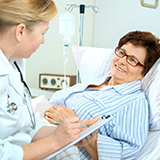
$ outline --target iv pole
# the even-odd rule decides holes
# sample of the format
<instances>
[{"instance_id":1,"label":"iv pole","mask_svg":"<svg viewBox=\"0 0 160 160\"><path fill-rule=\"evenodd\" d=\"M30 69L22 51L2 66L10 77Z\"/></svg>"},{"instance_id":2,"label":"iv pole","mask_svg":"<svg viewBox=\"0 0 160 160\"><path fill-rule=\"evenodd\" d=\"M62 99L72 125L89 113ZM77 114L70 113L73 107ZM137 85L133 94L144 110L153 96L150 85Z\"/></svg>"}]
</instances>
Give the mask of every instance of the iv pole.
<instances>
[{"instance_id":1,"label":"iv pole","mask_svg":"<svg viewBox=\"0 0 160 160\"><path fill-rule=\"evenodd\" d=\"M99 9L97 6L91 6L93 5L86 6L82 4L78 5L72 4L68 4L65 6L65 10L70 13L72 12L73 8L79 8L80 13L79 26L79 46L82 46L83 36L83 26L84 18L85 8L92 8L93 12L96 13L100 10ZM76 83L80 83L80 77L79 72L77 69L77 74Z\"/></svg>"}]
</instances>

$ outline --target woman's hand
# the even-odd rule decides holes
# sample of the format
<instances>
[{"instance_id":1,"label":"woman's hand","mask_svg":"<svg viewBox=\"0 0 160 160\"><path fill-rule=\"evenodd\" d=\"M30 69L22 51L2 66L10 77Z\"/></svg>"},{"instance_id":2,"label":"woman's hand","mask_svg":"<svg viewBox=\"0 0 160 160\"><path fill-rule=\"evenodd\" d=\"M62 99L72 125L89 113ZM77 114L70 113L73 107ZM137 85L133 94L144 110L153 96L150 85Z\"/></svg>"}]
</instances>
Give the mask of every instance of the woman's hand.
<instances>
[{"instance_id":1,"label":"woman's hand","mask_svg":"<svg viewBox=\"0 0 160 160\"><path fill-rule=\"evenodd\" d=\"M59 127L65 122L66 122L66 117L68 121L71 117L75 117L75 114L73 110L69 108L62 105L54 105L47 110L46 111L44 116L46 120L47 120L51 123L53 121L61 121L63 122ZM76 144L76 146L87 146L92 140L96 134L96 132L95 132L91 134ZM92 125L97 122L100 118L98 116L97 118L90 120L81 120L80 123L81 124L89 126ZM78 135L81 131L82 131L86 129L87 128L82 128L80 125L80 130L78 134L78 129L77 131ZM77 124L77 127L79 127L79 124ZM65 135L65 132L64 133Z\"/></svg>"},{"instance_id":2,"label":"woman's hand","mask_svg":"<svg viewBox=\"0 0 160 160\"><path fill-rule=\"evenodd\" d=\"M57 145L60 149L61 148L70 143L80 137L79 133L81 132L81 123L79 122L79 118L77 117L70 117L72 118L68 118L62 121L62 123L56 128L51 136L51 137L53 141L53 143L57 143Z\"/></svg>"},{"instance_id":3,"label":"woman's hand","mask_svg":"<svg viewBox=\"0 0 160 160\"><path fill-rule=\"evenodd\" d=\"M83 146L84 147L91 143L91 142L95 136L96 135L96 131L94 132L82 140L75 145L78 146ZM98 117L96 118L95 118L91 120L81 120L80 122L81 124L89 126L92 125L97 122L100 118ZM87 128L81 128L81 130L85 130Z\"/></svg>"},{"instance_id":4,"label":"woman's hand","mask_svg":"<svg viewBox=\"0 0 160 160\"><path fill-rule=\"evenodd\" d=\"M47 110L46 111L44 116L46 120L50 122L51 123L53 121L62 121L67 118L74 117L76 116L73 110L60 104L61 105L54 105Z\"/></svg>"},{"instance_id":5,"label":"woman's hand","mask_svg":"<svg viewBox=\"0 0 160 160\"><path fill-rule=\"evenodd\" d=\"M94 133L91 133L93 134L88 136L91 136L86 138L89 138L85 141L88 141L88 144L84 142L85 146L84 144L83 146L85 149L91 156L94 160L98 160L97 144L97 140L98 134L97 135L94 131ZM91 120L91 123L93 123L97 122L100 118L98 117L96 118ZM85 140L84 138L83 141Z\"/></svg>"}]
</instances>

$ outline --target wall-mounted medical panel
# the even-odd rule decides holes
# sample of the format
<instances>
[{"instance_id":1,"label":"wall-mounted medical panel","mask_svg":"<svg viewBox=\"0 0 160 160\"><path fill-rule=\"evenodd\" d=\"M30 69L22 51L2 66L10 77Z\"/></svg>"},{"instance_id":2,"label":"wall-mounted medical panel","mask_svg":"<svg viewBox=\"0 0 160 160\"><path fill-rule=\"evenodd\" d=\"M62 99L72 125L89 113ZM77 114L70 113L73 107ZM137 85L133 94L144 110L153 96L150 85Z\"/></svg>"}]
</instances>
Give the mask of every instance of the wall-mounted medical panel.
<instances>
[{"instance_id":1,"label":"wall-mounted medical panel","mask_svg":"<svg viewBox=\"0 0 160 160\"><path fill-rule=\"evenodd\" d=\"M65 79L63 75L49 74L40 74L39 77L39 88L43 89L52 90L58 90L63 89L62 83L63 85L64 79L66 82L66 87L69 87L74 85L75 83L76 85L76 76L74 75L67 75Z\"/></svg>"}]
</instances>

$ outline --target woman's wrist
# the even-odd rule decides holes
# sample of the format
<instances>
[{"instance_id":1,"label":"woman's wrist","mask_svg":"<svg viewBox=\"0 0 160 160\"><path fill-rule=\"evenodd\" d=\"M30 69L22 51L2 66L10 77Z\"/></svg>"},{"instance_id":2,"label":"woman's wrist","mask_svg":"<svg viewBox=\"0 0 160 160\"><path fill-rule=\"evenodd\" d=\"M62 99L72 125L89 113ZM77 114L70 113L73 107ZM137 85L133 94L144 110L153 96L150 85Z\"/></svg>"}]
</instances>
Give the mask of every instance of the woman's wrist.
<instances>
[{"instance_id":1,"label":"woman's wrist","mask_svg":"<svg viewBox=\"0 0 160 160\"><path fill-rule=\"evenodd\" d=\"M91 143L84 147L86 151L87 151L94 160L97 160L98 158L97 146L97 142L98 134L96 134L92 141L91 142Z\"/></svg>"},{"instance_id":2,"label":"woman's wrist","mask_svg":"<svg viewBox=\"0 0 160 160\"><path fill-rule=\"evenodd\" d=\"M90 143L86 146L83 148L87 147L88 148L89 147L93 149L97 148L97 140L98 134L95 134L94 138L92 139L91 143Z\"/></svg>"}]
</instances>

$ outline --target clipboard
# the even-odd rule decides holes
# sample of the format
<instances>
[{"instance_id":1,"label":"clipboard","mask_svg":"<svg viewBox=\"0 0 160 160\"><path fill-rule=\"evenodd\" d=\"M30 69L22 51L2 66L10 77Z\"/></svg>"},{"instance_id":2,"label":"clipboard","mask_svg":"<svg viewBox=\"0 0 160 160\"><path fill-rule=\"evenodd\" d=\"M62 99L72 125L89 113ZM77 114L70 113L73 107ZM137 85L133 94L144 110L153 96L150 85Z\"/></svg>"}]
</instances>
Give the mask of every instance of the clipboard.
<instances>
[{"instance_id":1,"label":"clipboard","mask_svg":"<svg viewBox=\"0 0 160 160\"><path fill-rule=\"evenodd\" d=\"M63 152L77 143L92 133L101 127L105 124L107 123L115 117L113 115L109 115L105 116L105 115L101 117L99 121L98 121L92 125L88 127L88 128L81 132L80 133L80 137L74 141L62 148L56 152L49 156L47 157L50 159L54 158L54 157Z\"/></svg>"}]
</instances>

